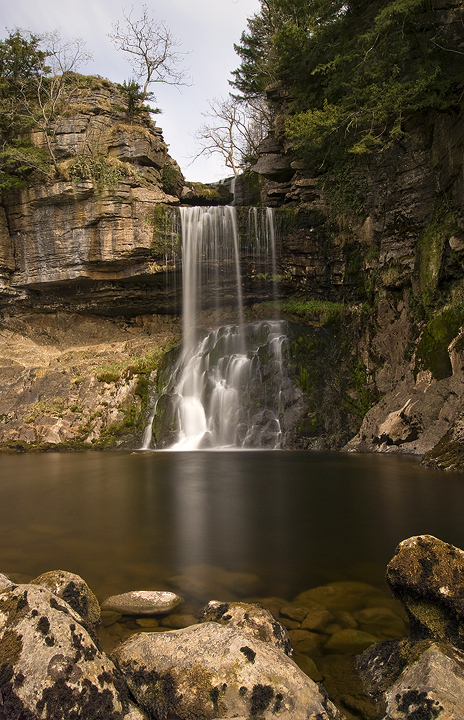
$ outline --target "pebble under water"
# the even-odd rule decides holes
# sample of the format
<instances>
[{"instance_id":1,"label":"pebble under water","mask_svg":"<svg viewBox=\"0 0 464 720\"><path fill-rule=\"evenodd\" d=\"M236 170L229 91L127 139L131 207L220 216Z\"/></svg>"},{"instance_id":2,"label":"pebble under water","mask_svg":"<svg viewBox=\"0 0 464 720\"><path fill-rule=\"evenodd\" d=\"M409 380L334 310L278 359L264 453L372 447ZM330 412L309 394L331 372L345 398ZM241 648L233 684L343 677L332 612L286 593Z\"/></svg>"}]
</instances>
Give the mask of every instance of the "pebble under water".
<instances>
[{"instance_id":1,"label":"pebble under water","mask_svg":"<svg viewBox=\"0 0 464 720\"><path fill-rule=\"evenodd\" d=\"M464 548L462 513L464 501L463 475L423 469L415 457L279 451L199 451L195 452L6 454L0 455L0 499L1 515L0 572L21 574L30 579L47 570L62 569L81 574L100 599L129 590L172 589L198 604L211 599L227 600L254 595L275 595L290 599L305 589L336 580L356 579L382 587L386 564L400 541L415 534L429 534Z\"/></svg>"}]
</instances>

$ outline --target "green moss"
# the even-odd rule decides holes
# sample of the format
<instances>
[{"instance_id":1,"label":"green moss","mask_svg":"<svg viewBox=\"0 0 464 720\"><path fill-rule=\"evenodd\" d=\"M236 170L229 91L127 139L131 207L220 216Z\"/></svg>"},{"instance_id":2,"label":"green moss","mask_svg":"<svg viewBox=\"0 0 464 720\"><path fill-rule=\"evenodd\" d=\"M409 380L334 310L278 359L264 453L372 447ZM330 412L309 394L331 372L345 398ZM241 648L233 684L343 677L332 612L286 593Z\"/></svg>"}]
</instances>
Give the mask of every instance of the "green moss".
<instances>
[{"instance_id":1,"label":"green moss","mask_svg":"<svg viewBox=\"0 0 464 720\"><path fill-rule=\"evenodd\" d=\"M82 155L77 155L69 169L71 179L75 182L82 180L89 180L93 182L98 190L102 190L106 188L114 189L123 176L123 164L113 159L102 156L95 158Z\"/></svg>"},{"instance_id":2,"label":"green moss","mask_svg":"<svg viewBox=\"0 0 464 720\"><path fill-rule=\"evenodd\" d=\"M457 223L453 211L439 209L432 220L426 227L419 242L417 255L418 263L417 272L422 301L425 307L429 307L435 297L440 276L442 265L445 242L453 235L457 228Z\"/></svg>"},{"instance_id":3,"label":"green moss","mask_svg":"<svg viewBox=\"0 0 464 720\"><path fill-rule=\"evenodd\" d=\"M424 455L423 464L428 467L447 469L460 470L464 470L464 445L454 439L451 429L435 446Z\"/></svg>"},{"instance_id":4,"label":"green moss","mask_svg":"<svg viewBox=\"0 0 464 720\"><path fill-rule=\"evenodd\" d=\"M355 364L352 368L350 377L345 391L343 400L346 408L350 413L359 417L363 418L368 411L378 399L378 393L374 391L369 385L366 369L362 358L358 356Z\"/></svg>"},{"instance_id":5,"label":"green moss","mask_svg":"<svg viewBox=\"0 0 464 720\"><path fill-rule=\"evenodd\" d=\"M153 226L153 236L150 251L152 256L156 258L164 257L167 255L176 255L180 253L181 241L178 213L175 209L165 205L156 205L154 209L151 217L146 218L146 222Z\"/></svg>"},{"instance_id":6,"label":"green moss","mask_svg":"<svg viewBox=\"0 0 464 720\"><path fill-rule=\"evenodd\" d=\"M262 204L260 181L260 176L251 170L243 173L240 177L240 184L241 192L245 199L245 205L254 206L261 206Z\"/></svg>"},{"instance_id":7,"label":"green moss","mask_svg":"<svg viewBox=\"0 0 464 720\"><path fill-rule=\"evenodd\" d=\"M335 303L330 301L312 300L300 300L292 299L282 302L280 306L281 311L287 316L297 318L311 324L317 323L325 327L332 327L341 321L348 311L345 305L341 303Z\"/></svg>"},{"instance_id":8,"label":"green moss","mask_svg":"<svg viewBox=\"0 0 464 720\"><path fill-rule=\"evenodd\" d=\"M183 177L179 170L174 166L167 163L163 166L162 173L162 186L165 193L169 195L178 195L183 185Z\"/></svg>"},{"instance_id":9,"label":"green moss","mask_svg":"<svg viewBox=\"0 0 464 720\"><path fill-rule=\"evenodd\" d=\"M51 415L61 417L67 408L67 405L65 399L58 396L49 400L40 400L34 404L29 415L23 420L27 423L32 423L39 415Z\"/></svg>"},{"instance_id":10,"label":"green moss","mask_svg":"<svg viewBox=\"0 0 464 720\"><path fill-rule=\"evenodd\" d=\"M219 184L215 185L210 185L197 182L189 182L185 184L191 190L191 196L187 198L185 202L189 204L202 205L227 205L233 200L233 196L226 185Z\"/></svg>"},{"instance_id":11,"label":"green moss","mask_svg":"<svg viewBox=\"0 0 464 720\"><path fill-rule=\"evenodd\" d=\"M457 335L464 320L464 308L449 307L445 309L429 321L423 332L416 351L416 357L415 374L422 370L430 370L435 379L440 380L452 375L452 369L448 351L449 344Z\"/></svg>"}]
</instances>

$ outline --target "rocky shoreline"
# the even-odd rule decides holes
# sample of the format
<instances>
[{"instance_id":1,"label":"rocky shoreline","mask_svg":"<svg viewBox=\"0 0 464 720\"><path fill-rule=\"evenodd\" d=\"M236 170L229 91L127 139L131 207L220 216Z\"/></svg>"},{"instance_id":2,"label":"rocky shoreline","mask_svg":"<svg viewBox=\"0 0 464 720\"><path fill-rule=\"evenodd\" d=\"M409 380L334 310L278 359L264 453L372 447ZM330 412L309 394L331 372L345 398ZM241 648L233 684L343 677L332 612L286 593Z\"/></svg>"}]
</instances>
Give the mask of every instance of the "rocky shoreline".
<instances>
[{"instance_id":1,"label":"rocky shoreline","mask_svg":"<svg viewBox=\"0 0 464 720\"><path fill-rule=\"evenodd\" d=\"M337 582L304 591L291 601L280 598L249 598L243 602L210 601L204 608L194 608L174 593L165 591L137 591L106 599L101 605L82 577L63 571L50 571L29 582L17 584L14 577L0 576L0 718L4 720L67 719L104 720L212 720L216 718L270 719L367 720L456 720L464 716L464 607L463 592L464 552L427 534L402 541L388 566L386 578L394 597L368 584L348 581Z\"/></svg>"}]
</instances>

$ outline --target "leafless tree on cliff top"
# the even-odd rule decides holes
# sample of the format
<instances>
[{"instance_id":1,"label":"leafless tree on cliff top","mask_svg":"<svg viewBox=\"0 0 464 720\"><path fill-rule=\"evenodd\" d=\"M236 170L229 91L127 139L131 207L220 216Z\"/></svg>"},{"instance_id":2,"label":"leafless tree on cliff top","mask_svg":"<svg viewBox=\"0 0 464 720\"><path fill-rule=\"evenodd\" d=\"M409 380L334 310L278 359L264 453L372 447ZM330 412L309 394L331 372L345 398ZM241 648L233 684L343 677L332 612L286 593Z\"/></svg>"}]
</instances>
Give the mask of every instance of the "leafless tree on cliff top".
<instances>
[{"instance_id":1,"label":"leafless tree on cliff top","mask_svg":"<svg viewBox=\"0 0 464 720\"><path fill-rule=\"evenodd\" d=\"M178 86L192 84L187 76L188 70L181 67L185 54L175 49L181 45L173 36L171 32L162 21L151 19L146 5L144 4L142 18L133 20L133 7L128 13L123 9L124 22L112 24L112 32L108 34L117 50L121 50L127 55L136 79L144 82L143 89L144 96L148 97L148 86L153 83L161 83Z\"/></svg>"},{"instance_id":2,"label":"leafless tree on cliff top","mask_svg":"<svg viewBox=\"0 0 464 720\"><path fill-rule=\"evenodd\" d=\"M199 152L195 155L194 160L202 155L210 156L214 154L220 154L223 158L226 167L230 168L236 176L240 170L253 164L257 158L258 146L268 133L271 126L271 114L264 100L257 98L252 101L246 101L230 96L226 98L216 98L209 102L210 112L202 113L204 117L212 120L203 124L197 131L194 136L200 148Z\"/></svg>"}]
</instances>

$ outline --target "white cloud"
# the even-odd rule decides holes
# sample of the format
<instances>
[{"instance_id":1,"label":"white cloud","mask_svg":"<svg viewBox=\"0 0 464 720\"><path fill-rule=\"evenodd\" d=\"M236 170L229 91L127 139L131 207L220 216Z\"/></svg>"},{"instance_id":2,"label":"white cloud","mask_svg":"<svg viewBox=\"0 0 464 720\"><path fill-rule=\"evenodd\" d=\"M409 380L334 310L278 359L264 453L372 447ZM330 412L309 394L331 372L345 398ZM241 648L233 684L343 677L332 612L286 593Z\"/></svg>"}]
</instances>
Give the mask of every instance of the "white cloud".
<instances>
[{"instance_id":1,"label":"white cloud","mask_svg":"<svg viewBox=\"0 0 464 720\"><path fill-rule=\"evenodd\" d=\"M38 33L59 29L65 38L80 37L86 41L88 50L93 53L93 61L80 71L91 74L98 74L119 83L131 76L130 66L121 53L117 53L106 34L111 31L111 24L121 18L122 8L134 7L134 17L141 14L142 6L146 4L152 16L165 21L176 39L182 43L180 50L187 53L186 59L194 85L180 89L159 84L153 88L163 114L155 118L163 130L164 138L170 148L170 153L177 161L188 179L206 182L216 180L228 174L218 158L199 159L189 167L189 163L196 150L193 134L203 121L202 113L208 109L208 100L228 94L230 74L240 63L232 45L239 42L242 31L246 29L246 19L260 9L260 0L171 0L167 3L133 0L116 5L112 0L43 0L16 0L4 4L0 12L0 25L4 31L2 37L6 36L8 31L18 27Z\"/></svg>"}]
</instances>

